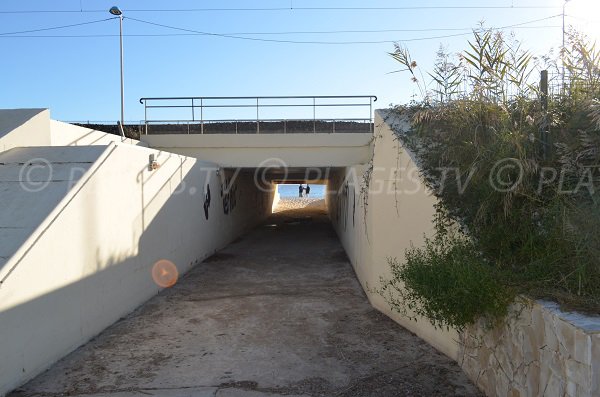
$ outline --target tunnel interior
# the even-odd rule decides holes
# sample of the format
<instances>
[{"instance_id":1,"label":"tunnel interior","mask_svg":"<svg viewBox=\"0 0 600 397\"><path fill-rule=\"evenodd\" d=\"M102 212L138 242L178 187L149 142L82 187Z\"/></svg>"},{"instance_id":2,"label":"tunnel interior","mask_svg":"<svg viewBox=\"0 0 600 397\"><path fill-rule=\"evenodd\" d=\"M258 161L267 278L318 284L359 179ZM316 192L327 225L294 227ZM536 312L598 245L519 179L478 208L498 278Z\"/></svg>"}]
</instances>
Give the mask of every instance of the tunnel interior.
<instances>
[{"instance_id":1,"label":"tunnel interior","mask_svg":"<svg viewBox=\"0 0 600 397\"><path fill-rule=\"evenodd\" d=\"M302 205L315 207L317 200L320 208L326 212L328 211L329 196L336 192L331 183L332 178L345 170L339 167L282 167L274 166L272 167L236 169L227 169L229 175L252 179L255 186L260 190L270 190L272 189L276 198L273 205L273 213L275 213L279 203L299 198L306 199L302 202L295 201L293 209L301 209Z\"/></svg>"}]
</instances>

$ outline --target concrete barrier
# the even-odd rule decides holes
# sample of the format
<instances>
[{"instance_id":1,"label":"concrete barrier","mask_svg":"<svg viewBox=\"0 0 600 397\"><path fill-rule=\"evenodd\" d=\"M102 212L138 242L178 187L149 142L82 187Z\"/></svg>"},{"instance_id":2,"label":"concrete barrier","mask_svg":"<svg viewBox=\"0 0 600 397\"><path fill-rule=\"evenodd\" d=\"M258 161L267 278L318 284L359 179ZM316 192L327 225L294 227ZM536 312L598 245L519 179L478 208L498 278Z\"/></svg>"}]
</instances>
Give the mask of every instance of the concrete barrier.
<instances>
[{"instance_id":1,"label":"concrete barrier","mask_svg":"<svg viewBox=\"0 0 600 397\"><path fill-rule=\"evenodd\" d=\"M50 120L50 142L52 146L78 146L101 145L106 145L111 142L148 147L148 145L142 142L128 138L123 139L121 136L107 133L54 120Z\"/></svg>"},{"instance_id":2,"label":"concrete barrier","mask_svg":"<svg viewBox=\"0 0 600 397\"><path fill-rule=\"evenodd\" d=\"M50 114L48 109L0 109L0 153L15 147L36 146L46 146L50 145Z\"/></svg>"},{"instance_id":3,"label":"concrete barrier","mask_svg":"<svg viewBox=\"0 0 600 397\"><path fill-rule=\"evenodd\" d=\"M98 158L73 185L17 251L0 270L0 358L0 396L24 383L128 313L162 289L152 278L153 266L160 260L168 260L175 265L180 275L231 241L271 213L273 190L258 190L250 177L232 174L211 163L201 162L196 159L140 147L109 143ZM153 170L149 161L152 154L159 168ZM44 200L43 192L39 192L38 200Z\"/></svg>"}]
</instances>

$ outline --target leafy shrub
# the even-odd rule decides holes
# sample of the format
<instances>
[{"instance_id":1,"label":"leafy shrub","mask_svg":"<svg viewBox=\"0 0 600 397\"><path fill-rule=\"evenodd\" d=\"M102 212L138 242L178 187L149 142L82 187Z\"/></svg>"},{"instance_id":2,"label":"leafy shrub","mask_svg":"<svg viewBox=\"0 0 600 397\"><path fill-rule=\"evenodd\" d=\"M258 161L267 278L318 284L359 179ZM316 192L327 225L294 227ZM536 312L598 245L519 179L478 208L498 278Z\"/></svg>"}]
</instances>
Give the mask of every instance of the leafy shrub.
<instances>
[{"instance_id":1,"label":"leafy shrub","mask_svg":"<svg viewBox=\"0 0 600 397\"><path fill-rule=\"evenodd\" d=\"M434 326L460 329L484 316L491 325L506 314L507 306L514 298L513 290L501 284L499 280L471 240L459 231L446 224L446 217L443 213L443 208L439 206L436 224L436 233L434 239L426 238L424 248L411 247L406 253L404 264L390 258L392 276L390 280L382 279L382 287L377 291L391 303L393 308L405 315L416 320L415 315L424 316L430 320Z\"/></svg>"}]
</instances>

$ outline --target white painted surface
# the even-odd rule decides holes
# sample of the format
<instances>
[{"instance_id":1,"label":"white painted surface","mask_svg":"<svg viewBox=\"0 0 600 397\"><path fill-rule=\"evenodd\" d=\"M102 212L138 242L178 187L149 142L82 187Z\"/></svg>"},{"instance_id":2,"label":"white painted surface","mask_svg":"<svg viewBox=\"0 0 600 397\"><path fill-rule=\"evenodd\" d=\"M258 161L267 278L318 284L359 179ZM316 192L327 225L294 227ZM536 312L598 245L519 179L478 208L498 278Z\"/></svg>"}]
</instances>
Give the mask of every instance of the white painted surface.
<instances>
[{"instance_id":1,"label":"white painted surface","mask_svg":"<svg viewBox=\"0 0 600 397\"><path fill-rule=\"evenodd\" d=\"M106 145L112 142L119 143L142 146L148 145L136 140L128 138L123 139L119 136L62 122L54 120L50 120L51 145L56 146L75 146L98 145Z\"/></svg>"},{"instance_id":2,"label":"white painted surface","mask_svg":"<svg viewBox=\"0 0 600 397\"><path fill-rule=\"evenodd\" d=\"M0 109L0 153L15 147L30 146L46 146L50 145L50 118L48 109Z\"/></svg>"},{"instance_id":3,"label":"white painted surface","mask_svg":"<svg viewBox=\"0 0 600 397\"><path fill-rule=\"evenodd\" d=\"M360 133L347 133L325 134L224 134L204 135L198 134L184 135L180 134L160 135L142 135L141 140L151 147L202 159L220 164L226 167L261 167L265 165L265 161L272 159L281 159L283 163L289 167L339 167L365 163L369 161L371 153L370 145L373 135Z\"/></svg>"},{"instance_id":4,"label":"white painted surface","mask_svg":"<svg viewBox=\"0 0 600 397\"><path fill-rule=\"evenodd\" d=\"M51 199L60 201L44 220L39 222L41 215L35 207L46 201L45 191L40 192L36 202L22 205L31 209L32 220L25 212L22 223L36 229L0 271L0 277L4 279L0 291L0 395L22 384L138 306L160 290L151 277L152 265L161 259L167 259L176 264L180 274L227 244L270 212L273 192L261 192L254 188L253 180L242 175L234 182L235 208L225 213L232 201L227 199L227 191L221 196L222 183L228 176L214 165L177 155L128 145L111 145L96 149L89 147L57 148L71 151L71 158L87 158L83 154L95 150L105 150L67 194ZM208 185L212 193L207 220L203 209ZM149 154L153 154L161 167L153 172L148 169Z\"/></svg>"},{"instance_id":5,"label":"white painted surface","mask_svg":"<svg viewBox=\"0 0 600 397\"><path fill-rule=\"evenodd\" d=\"M99 157L106 149L106 145L76 149L65 147L50 147L14 148L0 154L0 194L2 198L3 206L0 216L0 283L8 270L3 266L16 252L57 205L73 186Z\"/></svg>"},{"instance_id":6,"label":"white painted surface","mask_svg":"<svg viewBox=\"0 0 600 397\"><path fill-rule=\"evenodd\" d=\"M454 331L447 331L435 329L426 318L421 318L416 322L393 311L383 298L371 290L380 286L380 277L390 277L388 258L396 258L403 262L405 250L412 244L418 246L424 243L424 235L430 235L433 231L433 220L435 198L419 178L418 169L410 155L401 145L387 123L383 121L381 110L376 112L373 157L373 167L369 189L361 194L361 187L365 173L369 169L368 165L348 167L342 172L334 174L329 183L328 206L333 224L361 283L374 307L381 311L453 359L457 359L458 349L458 334Z\"/></svg>"}]
</instances>

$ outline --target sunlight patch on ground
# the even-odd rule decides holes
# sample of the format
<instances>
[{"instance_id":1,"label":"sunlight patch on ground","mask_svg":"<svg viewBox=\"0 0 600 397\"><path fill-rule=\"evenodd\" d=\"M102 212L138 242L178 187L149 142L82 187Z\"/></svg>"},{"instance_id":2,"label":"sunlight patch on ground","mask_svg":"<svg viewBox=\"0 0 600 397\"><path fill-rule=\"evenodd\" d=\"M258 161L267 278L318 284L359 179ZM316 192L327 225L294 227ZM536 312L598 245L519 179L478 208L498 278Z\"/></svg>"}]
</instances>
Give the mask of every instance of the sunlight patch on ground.
<instances>
[{"instance_id":1,"label":"sunlight patch on ground","mask_svg":"<svg viewBox=\"0 0 600 397\"><path fill-rule=\"evenodd\" d=\"M321 210L325 211L326 207L325 200L318 198L282 198L273 212L274 213L290 210L309 208L317 210Z\"/></svg>"}]
</instances>

